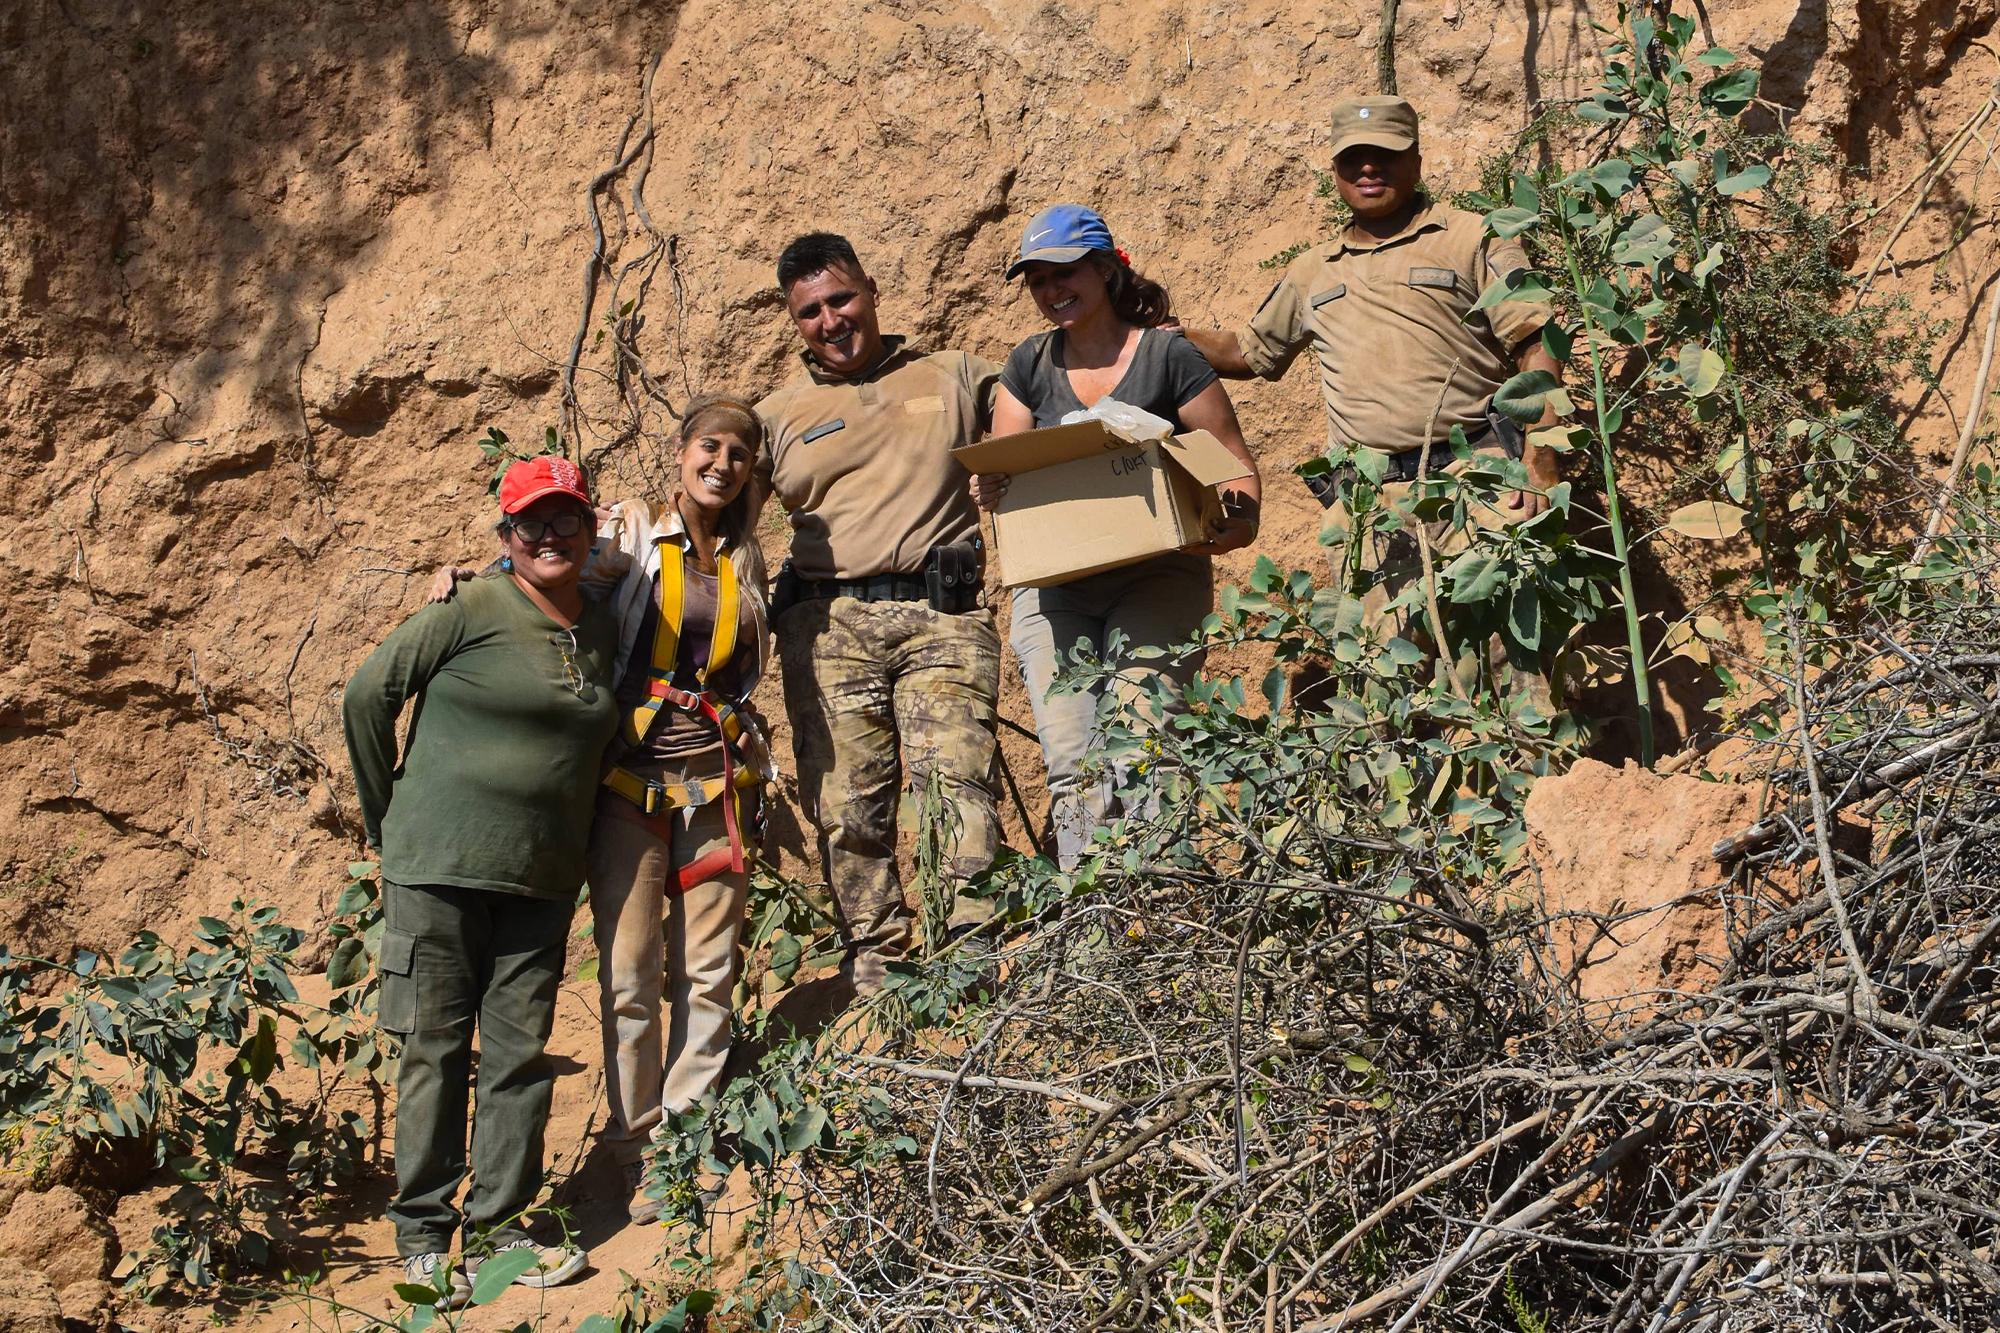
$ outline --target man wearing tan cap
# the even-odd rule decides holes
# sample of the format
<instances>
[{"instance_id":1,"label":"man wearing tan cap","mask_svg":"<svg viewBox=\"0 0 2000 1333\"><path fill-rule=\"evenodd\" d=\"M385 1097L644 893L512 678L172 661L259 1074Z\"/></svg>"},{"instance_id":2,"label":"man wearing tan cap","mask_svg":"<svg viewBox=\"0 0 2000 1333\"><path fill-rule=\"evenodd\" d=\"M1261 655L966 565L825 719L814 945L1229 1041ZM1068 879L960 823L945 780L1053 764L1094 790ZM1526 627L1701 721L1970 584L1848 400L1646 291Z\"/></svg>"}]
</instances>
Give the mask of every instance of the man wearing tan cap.
<instances>
[{"instance_id":1,"label":"man wearing tan cap","mask_svg":"<svg viewBox=\"0 0 2000 1333\"><path fill-rule=\"evenodd\" d=\"M1340 235L1297 256L1242 331L1185 330L1223 378L1278 380L1309 342L1315 350L1332 446L1359 444L1389 455L1383 499L1392 504L1404 496L1423 463L1426 444L1443 445L1458 426L1478 452L1521 457L1532 489L1515 492L1498 510L1475 507L1474 519L1487 528L1520 522L1548 508L1544 492L1559 480L1554 452L1524 443L1522 428L1491 409L1494 392L1518 370L1560 370L1538 336L1548 314L1543 305L1509 301L1473 314L1471 309L1491 282L1529 264L1520 242L1487 237L1480 214L1447 208L1424 193L1416 111L1402 98L1371 96L1345 100L1332 110L1334 175L1340 197L1353 211L1353 221ZM1369 611L1378 616L1408 571L1400 568L1414 552L1414 538L1401 534L1363 544ZM1347 528L1334 479L1320 478L1313 485L1336 531ZM1450 472L1460 467L1445 446L1430 449L1429 471ZM1449 534L1435 532L1450 554Z\"/></svg>"}]
</instances>

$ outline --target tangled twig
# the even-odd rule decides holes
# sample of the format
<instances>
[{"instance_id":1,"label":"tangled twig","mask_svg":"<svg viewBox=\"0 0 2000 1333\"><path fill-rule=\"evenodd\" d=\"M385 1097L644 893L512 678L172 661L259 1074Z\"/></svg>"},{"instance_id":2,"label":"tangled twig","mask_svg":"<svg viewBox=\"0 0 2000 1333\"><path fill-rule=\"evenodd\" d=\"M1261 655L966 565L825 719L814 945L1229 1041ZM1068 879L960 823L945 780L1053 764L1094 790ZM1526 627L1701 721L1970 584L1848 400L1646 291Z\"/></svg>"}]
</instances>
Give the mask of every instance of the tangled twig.
<instances>
[{"instance_id":1,"label":"tangled twig","mask_svg":"<svg viewBox=\"0 0 2000 1333\"><path fill-rule=\"evenodd\" d=\"M984 960L1004 973L999 1003L955 1029L904 1038L895 1053L837 1055L842 1077L874 1090L883 1131L929 1144L910 1158L799 1164L788 1178L817 1310L839 1329L1350 1329L1520 1329L1519 1309L1561 1311L1564 1328L1630 1333L1991 1327L2000 1315L2000 962L2000 614L2000 589L1987 563L1897 621L1845 632L1802 625L1791 645L1789 722L1763 740L1777 813L1731 843L1728 879L1717 891L1729 942L1711 981L1688 994L1633 997L1620 1019L1591 1018L1553 946L1561 922L1609 933L1636 914L1544 910L1518 884L1481 901L1419 839L1386 837L1298 776L1281 833L1245 823L1227 800L1182 808L1144 857L1101 863L1094 879ZM1874 816L1866 846L1851 825L1857 807Z\"/></svg>"}]
</instances>

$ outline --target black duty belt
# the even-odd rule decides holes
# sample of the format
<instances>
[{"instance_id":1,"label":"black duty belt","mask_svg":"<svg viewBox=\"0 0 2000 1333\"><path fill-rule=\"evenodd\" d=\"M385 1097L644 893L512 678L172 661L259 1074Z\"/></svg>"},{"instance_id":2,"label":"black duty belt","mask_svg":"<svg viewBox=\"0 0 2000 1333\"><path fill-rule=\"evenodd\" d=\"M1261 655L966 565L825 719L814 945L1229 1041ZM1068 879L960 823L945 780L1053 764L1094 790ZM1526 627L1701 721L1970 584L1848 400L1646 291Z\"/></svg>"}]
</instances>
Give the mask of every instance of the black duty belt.
<instances>
[{"instance_id":1,"label":"black duty belt","mask_svg":"<svg viewBox=\"0 0 2000 1333\"><path fill-rule=\"evenodd\" d=\"M923 573L889 573L861 579L810 579L799 577L788 559L781 568L773 590L771 614L774 619L802 601L829 600L845 597L867 602L921 602L942 613L959 614L978 609L983 585L983 541L976 537L965 542L931 547L927 553Z\"/></svg>"},{"instance_id":2,"label":"black duty belt","mask_svg":"<svg viewBox=\"0 0 2000 1333\"><path fill-rule=\"evenodd\" d=\"M1415 480L1424 470L1425 453L1430 453L1430 470L1439 472L1456 457L1448 441L1435 441L1429 444L1389 454L1381 484L1401 483ZM1497 444L1503 447L1509 457L1519 459L1524 449L1523 432L1518 425L1489 406L1486 424L1477 430L1466 433L1468 447L1477 449ZM1327 472L1303 478L1305 486L1323 508L1329 508L1339 500L1340 492L1357 476L1352 464L1343 464Z\"/></svg>"},{"instance_id":3,"label":"black duty belt","mask_svg":"<svg viewBox=\"0 0 2000 1333\"><path fill-rule=\"evenodd\" d=\"M793 600L798 601L825 600L846 597L866 602L891 601L929 601L930 594L926 578L923 574L884 574L856 580L815 580L800 578L796 580Z\"/></svg>"}]
</instances>

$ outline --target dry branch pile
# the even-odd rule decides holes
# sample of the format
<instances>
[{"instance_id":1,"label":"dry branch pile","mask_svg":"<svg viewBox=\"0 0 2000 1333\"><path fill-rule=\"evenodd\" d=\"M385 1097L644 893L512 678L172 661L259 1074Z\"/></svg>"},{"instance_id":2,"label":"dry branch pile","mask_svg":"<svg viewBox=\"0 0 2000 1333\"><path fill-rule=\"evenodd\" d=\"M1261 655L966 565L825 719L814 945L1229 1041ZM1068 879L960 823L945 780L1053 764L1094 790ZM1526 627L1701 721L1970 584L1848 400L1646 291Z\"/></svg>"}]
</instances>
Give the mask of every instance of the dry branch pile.
<instances>
[{"instance_id":1,"label":"dry branch pile","mask_svg":"<svg viewBox=\"0 0 2000 1333\"><path fill-rule=\"evenodd\" d=\"M1556 920L1508 890L1468 903L1463 878L1420 839L1369 838L1319 805L1338 795L1304 774L1275 838L1192 800L1163 814L1148 859L1111 857L1007 945L1000 1000L959 1025L835 1059L851 1095L873 1107L876 1130L915 1145L860 1169L812 1159L791 1178L821 1263L811 1306L840 1328L1329 1330L1343 1327L1667 1330L1992 1328L2000 1318L2000 1053L2000 962L2000 599L1988 569L1958 568L1950 587L1864 633L1816 639L1792 703L1765 740L1774 815L1721 850L1731 955L1710 990L1651 1004L1637 1027L1595 1030L1553 961Z\"/></svg>"}]
</instances>

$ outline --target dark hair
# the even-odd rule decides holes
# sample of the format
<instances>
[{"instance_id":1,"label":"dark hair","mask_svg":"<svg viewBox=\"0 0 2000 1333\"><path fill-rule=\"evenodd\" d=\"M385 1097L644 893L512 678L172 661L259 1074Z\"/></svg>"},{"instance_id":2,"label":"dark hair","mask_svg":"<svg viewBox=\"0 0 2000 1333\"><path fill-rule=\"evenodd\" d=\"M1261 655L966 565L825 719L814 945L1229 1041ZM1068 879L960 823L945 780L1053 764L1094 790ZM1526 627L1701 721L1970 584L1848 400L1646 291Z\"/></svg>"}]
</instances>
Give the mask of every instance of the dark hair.
<instances>
[{"instance_id":1,"label":"dark hair","mask_svg":"<svg viewBox=\"0 0 2000 1333\"><path fill-rule=\"evenodd\" d=\"M1105 277L1108 297L1114 313L1123 322L1141 328L1156 327L1167 321L1171 310L1170 296L1163 285L1140 274L1120 255L1098 251L1091 255Z\"/></svg>"},{"instance_id":2,"label":"dark hair","mask_svg":"<svg viewBox=\"0 0 2000 1333\"><path fill-rule=\"evenodd\" d=\"M851 244L845 237L829 232L816 232L800 236L786 246L777 263L777 281L781 293L787 292L794 283L837 266L845 266L858 276L866 274Z\"/></svg>"}]
</instances>

